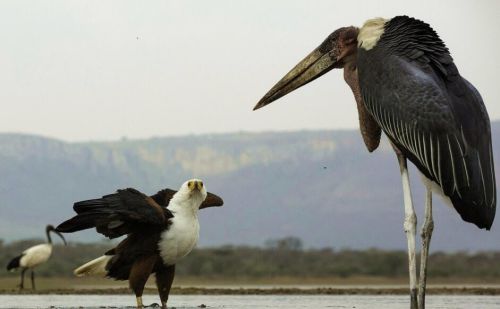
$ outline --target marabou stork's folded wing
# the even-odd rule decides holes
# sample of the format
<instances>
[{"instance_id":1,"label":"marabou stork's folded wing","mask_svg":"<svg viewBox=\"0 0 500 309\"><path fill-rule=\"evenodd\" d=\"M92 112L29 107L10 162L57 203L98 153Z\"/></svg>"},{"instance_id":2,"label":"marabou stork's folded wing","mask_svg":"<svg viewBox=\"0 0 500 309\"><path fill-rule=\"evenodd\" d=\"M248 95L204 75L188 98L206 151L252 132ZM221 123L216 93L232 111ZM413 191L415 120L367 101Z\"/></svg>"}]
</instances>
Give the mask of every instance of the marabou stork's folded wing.
<instances>
[{"instance_id":1,"label":"marabou stork's folded wing","mask_svg":"<svg viewBox=\"0 0 500 309\"><path fill-rule=\"evenodd\" d=\"M402 15L387 22L384 32L374 48L367 50L360 48L358 52L358 64L360 88L367 108L392 142L424 175L438 184L450 199L463 220L474 223L481 228L490 228L494 218L496 205L496 188L491 141L490 123L484 104L478 92L471 84L461 77L445 45L428 24Z\"/></svg>"},{"instance_id":2,"label":"marabou stork's folded wing","mask_svg":"<svg viewBox=\"0 0 500 309\"><path fill-rule=\"evenodd\" d=\"M155 226L162 227L168 224L168 219L174 216L168 210L157 203L154 197L150 197L132 188L118 190L115 194L106 195L99 199L87 200L75 203L73 208L78 215L60 224L55 230L68 233L95 227L98 232L110 238L114 238L140 230L144 226L150 227Z\"/></svg>"}]
</instances>

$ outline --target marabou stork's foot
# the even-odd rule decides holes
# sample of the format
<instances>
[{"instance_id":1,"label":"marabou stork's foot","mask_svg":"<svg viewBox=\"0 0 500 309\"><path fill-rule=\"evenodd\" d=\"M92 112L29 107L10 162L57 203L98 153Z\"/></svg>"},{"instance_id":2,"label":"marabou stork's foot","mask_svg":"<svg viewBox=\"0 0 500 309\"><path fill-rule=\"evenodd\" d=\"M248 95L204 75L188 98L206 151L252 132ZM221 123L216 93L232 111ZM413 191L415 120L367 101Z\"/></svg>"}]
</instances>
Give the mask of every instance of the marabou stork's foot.
<instances>
[{"instance_id":1,"label":"marabou stork's foot","mask_svg":"<svg viewBox=\"0 0 500 309\"><path fill-rule=\"evenodd\" d=\"M20 284L17 285L17 286L19 289L19 291L23 291L24 289L24 285Z\"/></svg>"}]
</instances>

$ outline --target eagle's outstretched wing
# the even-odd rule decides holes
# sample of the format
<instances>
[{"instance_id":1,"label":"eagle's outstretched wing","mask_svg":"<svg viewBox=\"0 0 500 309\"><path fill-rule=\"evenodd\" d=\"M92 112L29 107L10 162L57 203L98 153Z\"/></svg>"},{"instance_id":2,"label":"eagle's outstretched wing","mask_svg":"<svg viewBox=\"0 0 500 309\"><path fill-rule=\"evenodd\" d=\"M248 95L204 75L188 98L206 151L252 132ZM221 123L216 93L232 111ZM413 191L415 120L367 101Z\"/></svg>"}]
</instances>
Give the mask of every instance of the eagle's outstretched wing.
<instances>
[{"instance_id":1,"label":"eagle's outstretched wing","mask_svg":"<svg viewBox=\"0 0 500 309\"><path fill-rule=\"evenodd\" d=\"M115 193L103 196L102 198L76 202L73 207L77 215L59 225L55 230L65 233L70 233L95 227L97 232L112 239L147 228L157 227L163 229L170 224L168 219L173 217L173 214L166 208L174 195L177 191L168 188L160 191L154 195L148 196L132 188L128 188L119 190ZM206 198L200 207L200 209L208 207L219 206L223 206L223 200L217 195L208 192Z\"/></svg>"},{"instance_id":2,"label":"eagle's outstretched wing","mask_svg":"<svg viewBox=\"0 0 500 309\"><path fill-rule=\"evenodd\" d=\"M154 226L163 227L168 224L168 219L173 217L172 213L162 205L156 202L157 196L150 197L132 188L128 188L119 190L115 193L103 196L102 198L76 202L73 207L77 215L70 219L60 224L56 229L57 231L67 233L78 231L95 227L98 232L110 238L114 238L135 232L145 225L149 227Z\"/></svg>"}]
</instances>

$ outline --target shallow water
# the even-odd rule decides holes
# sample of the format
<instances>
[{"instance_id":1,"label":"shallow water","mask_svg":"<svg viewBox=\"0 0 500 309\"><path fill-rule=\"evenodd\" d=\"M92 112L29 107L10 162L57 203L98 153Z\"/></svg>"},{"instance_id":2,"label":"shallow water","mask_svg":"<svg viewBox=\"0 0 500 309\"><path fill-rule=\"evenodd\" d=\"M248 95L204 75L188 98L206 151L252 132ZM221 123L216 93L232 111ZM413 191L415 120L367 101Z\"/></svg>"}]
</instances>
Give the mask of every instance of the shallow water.
<instances>
[{"instance_id":1,"label":"shallow water","mask_svg":"<svg viewBox=\"0 0 500 309\"><path fill-rule=\"evenodd\" d=\"M196 308L202 304L210 308L228 308L245 309L268 308L345 308L368 309L393 309L408 308L408 297L397 295L392 296L382 295L321 295L315 296L287 295L176 295L170 295L169 308L177 307L177 309ZM135 303L135 297L126 295L0 295L0 308L48 308L52 306L59 308L76 308L80 307L91 308L119 307L117 308L132 307ZM427 297L426 309L447 309L451 308L458 309L487 309L500 308L500 296L436 295L431 295ZM144 303L148 305L159 301L155 295L144 295Z\"/></svg>"}]
</instances>

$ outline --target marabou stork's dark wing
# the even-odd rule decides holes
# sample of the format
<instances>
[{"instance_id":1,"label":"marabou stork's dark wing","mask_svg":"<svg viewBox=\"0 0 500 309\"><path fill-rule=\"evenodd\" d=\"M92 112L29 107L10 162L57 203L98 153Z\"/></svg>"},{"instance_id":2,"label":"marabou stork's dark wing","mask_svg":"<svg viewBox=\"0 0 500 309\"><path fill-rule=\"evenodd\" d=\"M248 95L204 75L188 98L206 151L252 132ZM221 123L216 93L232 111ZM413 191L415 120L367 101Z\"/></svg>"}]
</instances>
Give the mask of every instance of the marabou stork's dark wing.
<instances>
[{"instance_id":1,"label":"marabou stork's dark wing","mask_svg":"<svg viewBox=\"0 0 500 309\"><path fill-rule=\"evenodd\" d=\"M367 108L389 138L395 145L425 176L438 184L450 199L463 220L474 223L479 227L489 229L494 219L496 204L496 186L491 141L490 123L484 104L477 90L467 81L461 77L445 45L428 24L405 16L398 16L386 22L383 34L375 47L369 50L358 48L358 69L361 92Z\"/></svg>"},{"instance_id":2,"label":"marabou stork's dark wing","mask_svg":"<svg viewBox=\"0 0 500 309\"><path fill-rule=\"evenodd\" d=\"M68 233L95 227L98 232L110 238L115 238L127 234L133 233L146 227L149 229L155 226L161 229L167 226L169 223L168 219L173 217L172 213L164 207L169 204L161 205L155 200L160 198L157 195L150 197L132 188L118 190L115 194L106 195L99 199L87 200L75 203L73 207L77 215L70 219L60 224L55 230ZM175 192L171 190L162 190L166 193Z\"/></svg>"}]
</instances>

